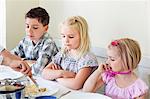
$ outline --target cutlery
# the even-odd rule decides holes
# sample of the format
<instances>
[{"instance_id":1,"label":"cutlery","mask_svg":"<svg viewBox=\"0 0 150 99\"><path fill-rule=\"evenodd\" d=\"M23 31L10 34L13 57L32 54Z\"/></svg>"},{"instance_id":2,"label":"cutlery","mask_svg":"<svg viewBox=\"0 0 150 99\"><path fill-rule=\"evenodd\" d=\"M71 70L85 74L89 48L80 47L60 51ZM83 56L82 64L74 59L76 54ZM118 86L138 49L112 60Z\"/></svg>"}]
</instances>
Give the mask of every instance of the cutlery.
<instances>
[{"instance_id":1,"label":"cutlery","mask_svg":"<svg viewBox=\"0 0 150 99\"><path fill-rule=\"evenodd\" d=\"M28 77L35 85L39 90L39 85L38 84L33 77L33 76L24 75L24 77ZM22 68L22 67L21 63L18 68Z\"/></svg>"},{"instance_id":2,"label":"cutlery","mask_svg":"<svg viewBox=\"0 0 150 99\"><path fill-rule=\"evenodd\" d=\"M28 76L30 80L34 83L37 88L39 89L39 85L38 84L32 76Z\"/></svg>"},{"instance_id":3,"label":"cutlery","mask_svg":"<svg viewBox=\"0 0 150 99\"><path fill-rule=\"evenodd\" d=\"M68 91L64 93L59 96L58 99L59 99L66 95L70 93L72 91Z\"/></svg>"}]
</instances>

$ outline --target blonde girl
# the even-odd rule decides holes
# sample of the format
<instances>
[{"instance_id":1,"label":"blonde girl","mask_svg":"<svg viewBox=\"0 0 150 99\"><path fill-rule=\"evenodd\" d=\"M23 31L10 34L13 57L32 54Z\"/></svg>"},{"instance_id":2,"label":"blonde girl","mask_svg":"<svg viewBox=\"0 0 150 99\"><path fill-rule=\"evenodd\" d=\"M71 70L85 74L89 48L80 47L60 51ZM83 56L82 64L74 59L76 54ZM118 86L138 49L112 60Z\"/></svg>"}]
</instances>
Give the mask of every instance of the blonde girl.
<instances>
[{"instance_id":1,"label":"blonde girl","mask_svg":"<svg viewBox=\"0 0 150 99\"><path fill-rule=\"evenodd\" d=\"M105 90L105 94L113 99L145 99L148 91L148 86L132 71L135 69L136 69L141 59L141 51L138 43L134 40L127 38L123 38L121 39L115 40L110 43L107 50L108 58L106 62L106 64L101 64L98 68L88 79L85 83L83 90L84 91L94 92L104 84L106 84Z\"/></svg>"},{"instance_id":2,"label":"blonde girl","mask_svg":"<svg viewBox=\"0 0 150 99\"><path fill-rule=\"evenodd\" d=\"M44 69L42 74L43 78L51 80L55 80L54 79L60 83L61 84L72 89L81 89L84 83L89 76L93 70L94 68L98 66L98 63L96 57L90 51L90 42L88 32L88 25L86 21L83 17L79 16L74 16L70 17L63 22L61 24L60 29L63 46L61 51L55 56L53 62L52 62Z\"/></svg>"}]
</instances>

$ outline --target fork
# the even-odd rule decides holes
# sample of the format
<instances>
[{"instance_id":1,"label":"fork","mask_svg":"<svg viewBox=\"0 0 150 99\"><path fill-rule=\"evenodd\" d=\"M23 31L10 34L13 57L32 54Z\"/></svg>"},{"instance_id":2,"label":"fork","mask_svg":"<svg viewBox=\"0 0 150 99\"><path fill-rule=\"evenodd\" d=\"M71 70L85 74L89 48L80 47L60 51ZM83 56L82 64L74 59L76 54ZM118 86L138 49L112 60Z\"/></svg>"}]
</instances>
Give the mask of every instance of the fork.
<instances>
[{"instance_id":1,"label":"fork","mask_svg":"<svg viewBox=\"0 0 150 99\"><path fill-rule=\"evenodd\" d=\"M58 99L59 99L66 95L70 93L72 91L68 91L64 93L59 96Z\"/></svg>"}]
</instances>

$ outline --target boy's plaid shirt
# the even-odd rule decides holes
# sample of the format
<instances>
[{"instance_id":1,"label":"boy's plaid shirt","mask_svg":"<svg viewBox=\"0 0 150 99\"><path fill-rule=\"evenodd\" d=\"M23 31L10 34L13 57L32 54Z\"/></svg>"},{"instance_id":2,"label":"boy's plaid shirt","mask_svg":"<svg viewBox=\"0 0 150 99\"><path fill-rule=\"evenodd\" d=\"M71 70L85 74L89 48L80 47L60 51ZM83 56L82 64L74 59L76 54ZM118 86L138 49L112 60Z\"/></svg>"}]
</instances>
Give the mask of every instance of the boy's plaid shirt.
<instances>
[{"instance_id":1,"label":"boy's plaid shirt","mask_svg":"<svg viewBox=\"0 0 150 99\"><path fill-rule=\"evenodd\" d=\"M16 47L16 48L13 49L12 52L13 53L21 57L22 58L24 58L28 60L36 60L36 63L32 65L32 71L34 75L35 73L35 75L39 73L49 62L51 62L53 56L57 54L58 50L58 49L55 43L50 36L46 33L36 44L33 44L33 43L27 36L22 39Z\"/></svg>"}]
</instances>

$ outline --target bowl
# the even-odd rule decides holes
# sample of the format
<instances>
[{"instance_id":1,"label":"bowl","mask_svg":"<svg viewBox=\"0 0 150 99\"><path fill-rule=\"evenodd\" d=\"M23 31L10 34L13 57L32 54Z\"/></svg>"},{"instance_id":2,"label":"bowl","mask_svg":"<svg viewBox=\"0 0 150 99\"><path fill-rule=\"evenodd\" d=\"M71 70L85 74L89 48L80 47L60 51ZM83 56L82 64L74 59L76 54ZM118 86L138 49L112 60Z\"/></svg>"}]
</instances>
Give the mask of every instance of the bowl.
<instances>
[{"instance_id":1,"label":"bowl","mask_svg":"<svg viewBox=\"0 0 150 99\"><path fill-rule=\"evenodd\" d=\"M56 99L56 97L54 96L37 96L39 97L35 97L35 99Z\"/></svg>"}]
</instances>

